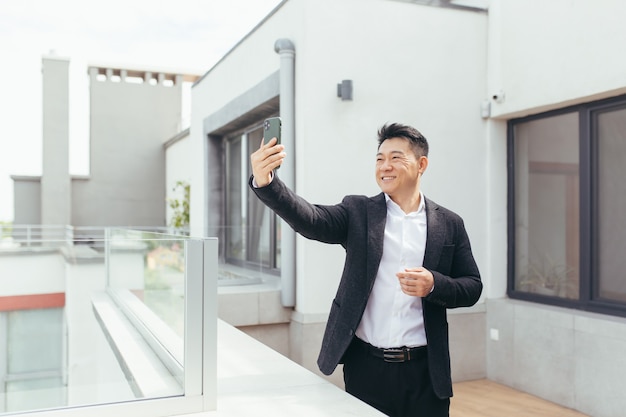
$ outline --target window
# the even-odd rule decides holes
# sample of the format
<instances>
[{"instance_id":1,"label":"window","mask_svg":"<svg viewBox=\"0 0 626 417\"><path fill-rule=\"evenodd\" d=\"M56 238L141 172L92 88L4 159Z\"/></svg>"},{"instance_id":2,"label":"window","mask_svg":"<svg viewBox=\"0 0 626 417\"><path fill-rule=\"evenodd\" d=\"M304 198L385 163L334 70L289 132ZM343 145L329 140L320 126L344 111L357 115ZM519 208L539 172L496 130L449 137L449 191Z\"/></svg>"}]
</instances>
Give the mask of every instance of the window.
<instances>
[{"instance_id":1,"label":"window","mask_svg":"<svg viewBox=\"0 0 626 417\"><path fill-rule=\"evenodd\" d=\"M626 228L626 165L626 97L620 97L509 121L509 292L510 297L626 316Z\"/></svg>"},{"instance_id":2,"label":"window","mask_svg":"<svg viewBox=\"0 0 626 417\"><path fill-rule=\"evenodd\" d=\"M3 366L0 372L4 386L0 392L4 393L0 412L16 412L41 408L62 406L66 404L66 384L63 379L64 352L63 329L63 308L50 308L48 309L18 310L1 313L0 320L5 321L3 332L6 345L0 362Z\"/></svg>"},{"instance_id":3,"label":"window","mask_svg":"<svg viewBox=\"0 0 626 417\"><path fill-rule=\"evenodd\" d=\"M226 205L225 256L228 263L243 265L260 266L270 269L278 269L280 264L280 247L279 243L280 229L280 222L277 222L275 214L259 201L248 186L248 179L251 174L249 159L251 153L258 147L263 135L262 125L260 124L240 134L226 137Z\"/></svg>"}]
</instances>

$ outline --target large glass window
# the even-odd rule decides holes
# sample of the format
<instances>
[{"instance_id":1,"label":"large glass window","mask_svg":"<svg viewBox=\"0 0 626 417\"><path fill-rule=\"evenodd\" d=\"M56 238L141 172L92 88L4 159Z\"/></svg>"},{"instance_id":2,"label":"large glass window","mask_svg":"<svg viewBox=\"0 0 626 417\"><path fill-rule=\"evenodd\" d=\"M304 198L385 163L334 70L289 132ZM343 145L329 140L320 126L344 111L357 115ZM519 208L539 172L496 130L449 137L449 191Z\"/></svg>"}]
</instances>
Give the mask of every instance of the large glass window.
<instances>
[{"instance_id":1,"label":"large glass window","mask_svg":"<svg viewBox=\"0 0 626 417\"><path fill-rule=\"evenodd\" d=\"M251 174L251 170L249 161L250 155L259 145L263 134L262 125L261 124L243 132L226 138L226 219L225 242L226 261L235 264L260 266L270 269L277 269L280 264L280 247L279 243L280 227L275 215L261 203L248 186L248 179Z\"/></svg>"},{"instance_id":2,"label":"large glass window","mask_svg":"<svg viewBox=\"0 0 626 417\"><path fill-rule=\"evenodd\" d=\"M558 116L521 123L515 126L516 181L515 266L515 288L524 291L575 299L578 295L579 233L578 191L579 187L578 118L578 113L567 113Z\"/></svg>"},{"instance_id":3,"label":"large glass window","mask_svg":"<svg viewBox=\"0 0 626 417\"><path fill-rule=\"evenodd\" d=\"M539 115L513 120L509 124L509 196L510 200L509 231L509 296L603 312L626 315L626 229L620 226L626 224L626 150L626 97L585 104Z\"/></svg>"}]
</instances>

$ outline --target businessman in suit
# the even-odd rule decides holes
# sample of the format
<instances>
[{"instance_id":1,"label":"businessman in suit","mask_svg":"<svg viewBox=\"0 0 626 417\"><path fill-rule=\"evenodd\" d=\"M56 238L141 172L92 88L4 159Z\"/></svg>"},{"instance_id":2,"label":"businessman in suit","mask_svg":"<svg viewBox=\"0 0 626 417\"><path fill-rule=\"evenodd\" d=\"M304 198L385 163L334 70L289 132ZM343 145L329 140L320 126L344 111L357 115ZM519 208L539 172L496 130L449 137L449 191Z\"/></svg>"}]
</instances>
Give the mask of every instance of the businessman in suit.
<instances>
[{"instance_id":1,"label":"businessman in suit","mask_svg":"<svg viewBox=\"0 0 626 417\"><path fill-rule=\"evenodd\" d=\"M337 205L314 205L292 192L274 173L274 169L283 164L285 148L274 139L262 144L251 156L252 174L249 184L259 198L304 237L327 243L342 245L346 252L345 264L335 299L332 304L317 364L325 375L330 375L339 363L343 364L346 391L390 416L449 417L449 399L452 395L446 309L474 305L480 297L482 285L463 220L453 212L424 197L420 189L421 179L428 166L428 142L418 130L410 126L394 123L379 128L375 174L381 193L373 197L348 195Z\"/></svg>"}]
</instances>

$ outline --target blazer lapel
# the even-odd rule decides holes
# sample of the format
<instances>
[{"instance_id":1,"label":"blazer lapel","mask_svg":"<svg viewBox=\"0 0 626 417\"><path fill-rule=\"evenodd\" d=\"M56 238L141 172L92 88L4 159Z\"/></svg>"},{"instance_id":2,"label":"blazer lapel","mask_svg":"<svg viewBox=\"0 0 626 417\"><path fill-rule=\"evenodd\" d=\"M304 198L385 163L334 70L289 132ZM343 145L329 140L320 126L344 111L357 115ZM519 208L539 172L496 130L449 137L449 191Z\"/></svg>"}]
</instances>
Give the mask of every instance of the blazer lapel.
<instances>
[{"instance_id":1,"label":"blazer lapel","mask_svg":"<svg viewBox=\"0 0 626 417\"><path fill-rule=\"evenodd\" d=\"M376 277L383 251L384 232L387 212L386 201L383 193L380 194L370 199L367 216L367 225L368 229L367 234L367 274L366 278L369 286L368 290L368 294L372 287Z\"/></svg>"},{"instance_id":2,"label":"blazer lapel","mask_svg":"<svg viewBox=\"0 0 626 417\"><path fill-rule=\"evenodd\" d=\"M427 222L427 237L424 257L423 266L428 269L433 269L437 267L439 262L439 259L444 242L445 232L445 224L439 211L439 206L435 203L428 199L425 199Z\"/></svg>"}]
</instances>

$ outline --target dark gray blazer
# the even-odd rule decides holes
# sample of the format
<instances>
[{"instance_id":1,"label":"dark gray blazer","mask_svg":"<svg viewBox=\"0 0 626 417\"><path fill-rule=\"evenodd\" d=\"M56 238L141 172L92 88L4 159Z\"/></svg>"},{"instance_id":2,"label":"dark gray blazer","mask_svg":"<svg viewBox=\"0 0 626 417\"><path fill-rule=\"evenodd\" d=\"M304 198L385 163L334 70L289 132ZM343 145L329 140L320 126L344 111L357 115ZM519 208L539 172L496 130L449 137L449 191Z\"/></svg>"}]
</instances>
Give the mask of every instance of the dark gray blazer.
<instances>
[{"instance_id":1,"label":"dark gray blazer","mask_svg":"<svg viewBox=\"0 0 626 417\"><path fill-rule=\"evenodd\" d=\"M363 313L377 273L383 250L383 239L386 220L386 202L383 192L374 197L348 195L337 205L313 205L291 191L276 175L274 179L268 186L260 188L252 187L252 177L249 184L260 200L282 218L297 232L307 238L331 244L341 244L346 250L345 264L336 296L332 304L317 365L324 374L329 375L334 371L351 342ZM482 289L479 271L472 254L469 239L460 216L425 198L427 221L427 239L423 266L432 272L434 279L434 290L423 299L423 313L428 346L428 359L431 379L434 390L438 397L445 398L452 396L446 309L473 305L479 300Z\"/></svg>"}]
</instances>

